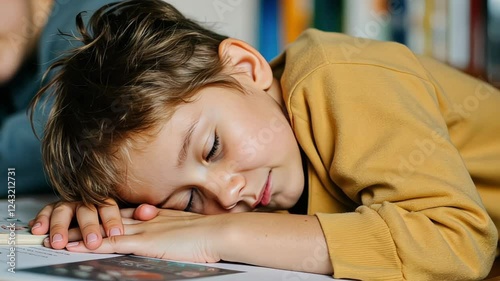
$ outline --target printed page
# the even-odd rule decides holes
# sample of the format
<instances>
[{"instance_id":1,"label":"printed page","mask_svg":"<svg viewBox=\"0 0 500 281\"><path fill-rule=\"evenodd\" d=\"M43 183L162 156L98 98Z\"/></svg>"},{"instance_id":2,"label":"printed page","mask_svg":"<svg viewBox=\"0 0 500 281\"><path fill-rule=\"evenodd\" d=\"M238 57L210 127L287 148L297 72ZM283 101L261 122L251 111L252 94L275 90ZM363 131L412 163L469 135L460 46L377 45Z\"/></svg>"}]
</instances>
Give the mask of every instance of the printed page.
<instances>
[{"instance_id":1,"label":"printed page","mask_svg":"<svg viewBox=\"0 0 500 281\"><path fill-rule=\"evenodd\" d=\"M33 235L27 222L22 221L18 219L14 219L8 217L4 218L0 218L0 245L43 245L43 239L48 235Z\"/></svg>"},{"instance_id":2,"label":"printed page","mask_svg":"<svg viewBox=\"0 0 500 281\"><path fill-rule=\"evenodd\" d=\"M64 250L56 250L40 246L20 246L15 248L16 264L16 269L21 268L33 267L65 263L95 259L99 259L120 256L122 255L108 254L97 254L75 253ZM2 271L9 262L12 255L10 247L2 246L0 248L0 267Z\"/></svg>"}]
</instances>

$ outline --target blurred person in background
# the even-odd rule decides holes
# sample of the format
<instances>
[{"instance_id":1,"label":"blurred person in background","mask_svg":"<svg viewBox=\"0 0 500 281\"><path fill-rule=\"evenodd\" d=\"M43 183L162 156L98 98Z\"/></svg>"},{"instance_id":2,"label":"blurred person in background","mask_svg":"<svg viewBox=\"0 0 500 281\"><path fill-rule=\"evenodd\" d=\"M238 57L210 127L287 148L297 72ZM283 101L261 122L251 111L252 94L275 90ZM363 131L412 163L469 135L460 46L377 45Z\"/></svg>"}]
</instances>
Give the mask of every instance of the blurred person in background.
<instances>
[{"instance_id":1,"label":"blurred person in background","mask_svg":"<svg viewBox=\"0 0 500 281\"><path fill-rule=\"evenodd\" d=\"M75 17L79 12L86 11L88 15L104 4L117 1L101 0L87 0L83 1L71 0L0 0L0 171L6 175L8 168L15 168L15 194L38 193L47 192L51 190L44 176L41 158L40 142L33 132L26 111L28 105L31 99L36 93L55 73L50 72L46 78L42 78L48 67L54 60L64 55L64 51L76 46L79 42L67 40L58 34L61 32L70 34L76 30ZM41 136L49 107L43 111L39 111L39 115L35 117L36 132ZM0 198L7 198L7 187L0 189ZM83 16L86 21L88 16Z\"/></svg>"}]
</instances>

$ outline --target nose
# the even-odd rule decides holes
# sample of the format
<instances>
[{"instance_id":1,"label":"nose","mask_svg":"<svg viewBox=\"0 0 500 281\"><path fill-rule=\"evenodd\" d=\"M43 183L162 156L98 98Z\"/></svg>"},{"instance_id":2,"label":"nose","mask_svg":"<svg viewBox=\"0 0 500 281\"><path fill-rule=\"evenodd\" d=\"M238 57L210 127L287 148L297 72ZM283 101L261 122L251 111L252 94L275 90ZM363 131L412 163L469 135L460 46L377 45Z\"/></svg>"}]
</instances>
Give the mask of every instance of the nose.
<instances>
[{"instance_id":1,"label":"nose","mask_svg":"<svg viewBox=\"0 0 500 281\"><path fill-rule=\"evenodd\" d=\"M245 178L242 174L236 173L225 173L214 179L210 185L217 190L212 190L212 193L216 196L218 201L222 208L229 210L236 206L238 202L242 200L242 191L246 184Z\"/></svg>"}]
</instances>

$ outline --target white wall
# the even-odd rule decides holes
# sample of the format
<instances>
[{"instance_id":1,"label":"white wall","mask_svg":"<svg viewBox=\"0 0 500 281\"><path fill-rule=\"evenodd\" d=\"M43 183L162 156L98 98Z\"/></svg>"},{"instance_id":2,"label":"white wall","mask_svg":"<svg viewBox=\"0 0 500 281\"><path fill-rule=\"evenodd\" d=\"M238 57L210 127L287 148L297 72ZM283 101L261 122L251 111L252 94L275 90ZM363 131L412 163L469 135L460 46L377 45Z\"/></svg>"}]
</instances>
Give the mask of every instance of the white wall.
<instances>
[{"instance_id":1,"label":"white wall","mask_svg":"<svg viewBox=\"0 0 500 281\"><path fill-rule=\"evenodd\" d=\"M164 0L173 5L187 17L195 20L201 23L202 25L225 35L243 40L257 48L259 15L259 0Z\"/></svg>"}]
</instances>

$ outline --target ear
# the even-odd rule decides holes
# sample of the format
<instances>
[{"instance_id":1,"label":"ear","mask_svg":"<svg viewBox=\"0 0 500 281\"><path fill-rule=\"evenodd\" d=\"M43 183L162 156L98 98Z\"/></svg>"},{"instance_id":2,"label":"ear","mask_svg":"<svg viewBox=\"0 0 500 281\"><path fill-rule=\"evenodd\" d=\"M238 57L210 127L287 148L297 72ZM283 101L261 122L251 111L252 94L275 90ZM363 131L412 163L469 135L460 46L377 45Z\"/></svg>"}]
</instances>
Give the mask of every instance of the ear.
<instances>
[{"instance_id":1,"label":"ear","mask_svg":"<svg viewBox=\"0 0 500 281\"><path fill-rule=\"evenodd\" d=\"M219 46L219 56L223 61L227 61L228 65L226 66L230 67L231 74L245 74L255 82L259 88L266 90L271 87L273 80L273 74L270 65L262 55L254 48L248 44L240 40L232 38L229 38L222 41Z\"/></svg>"}]
</instances>

